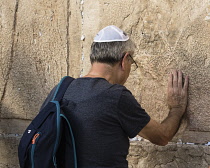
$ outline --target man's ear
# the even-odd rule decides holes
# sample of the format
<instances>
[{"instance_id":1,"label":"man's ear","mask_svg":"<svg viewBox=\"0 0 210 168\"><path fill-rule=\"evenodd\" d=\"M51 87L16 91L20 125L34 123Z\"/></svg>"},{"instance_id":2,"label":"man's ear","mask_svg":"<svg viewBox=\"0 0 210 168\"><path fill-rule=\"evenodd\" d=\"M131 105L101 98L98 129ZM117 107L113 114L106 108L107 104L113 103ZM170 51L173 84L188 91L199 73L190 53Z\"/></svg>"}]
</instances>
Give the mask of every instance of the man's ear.
<instances>
[{"instance_id":1,"label":"man's ear","mask_svg":"<svg viewBox=\"0 0 210 168\"><path fill-rule=\"evenodd\" d=\"M123 71L125 70L125 66L128 64L126 64L128 60L127 58L129 54L130 53L126 53L123 58L121 62L121 66Z\"/></svg>"}]
</instances>

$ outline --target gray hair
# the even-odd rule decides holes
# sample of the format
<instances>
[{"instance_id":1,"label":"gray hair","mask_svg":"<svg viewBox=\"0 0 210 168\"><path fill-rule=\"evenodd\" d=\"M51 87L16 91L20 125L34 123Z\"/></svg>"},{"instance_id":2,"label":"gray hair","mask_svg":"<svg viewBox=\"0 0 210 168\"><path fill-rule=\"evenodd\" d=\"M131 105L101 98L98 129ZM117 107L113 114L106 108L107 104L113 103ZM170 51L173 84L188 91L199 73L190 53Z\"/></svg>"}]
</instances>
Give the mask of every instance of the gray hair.
<instances>
[{"instance_id":1,"label":"gray hair","mask_svg":"<svg viewBox=\"0 0 210 168\"><path fill-rule=\"evenodd\" d=\"M130 40L126 41L122 41L110 42L93 42L91 46L91 50L90 59L92 65L95 62L105 63L109 64L113 66L114 65L122 59L124 53L130 51L134 51L135 47L134 43Z\"/></svg>"}]
</instances>

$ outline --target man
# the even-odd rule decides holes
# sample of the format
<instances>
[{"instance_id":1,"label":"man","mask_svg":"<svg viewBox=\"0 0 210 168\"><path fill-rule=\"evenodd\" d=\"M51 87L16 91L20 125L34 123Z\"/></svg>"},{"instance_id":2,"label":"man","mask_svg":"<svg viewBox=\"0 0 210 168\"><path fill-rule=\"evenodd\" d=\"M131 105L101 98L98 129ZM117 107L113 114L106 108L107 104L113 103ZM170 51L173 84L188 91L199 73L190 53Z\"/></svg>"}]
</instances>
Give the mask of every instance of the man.
<instances>
[{"instance_id":1,"label":"man","mask_svg":"<svg viewBox=\"0 0 210 168\"><path fill-rule=\"evenodd\" d=\"M63 109L66 111L71 123L75 137L78 162L78 168L127 168L128 166L126 159L129 147L129 139L139 135L158 145L166 145L173 137L177 131L182 117L185 112L187 100L188 77L185 77L184 86L182 80L182 72L174 70L168 77L168 99L169 113L167 118L161 124L152 119L139 104L128 89L123 86L128 77L134 62L132 57L133 51L133 46L131 41L125 33L117 27L112 25L104 28L97 34L91 47L91 51L90 58L92 66L89 72L86 76L74 80L68 88L64 96L63 101L67 101L68 105Z\"/></svg>"}]
</instances>

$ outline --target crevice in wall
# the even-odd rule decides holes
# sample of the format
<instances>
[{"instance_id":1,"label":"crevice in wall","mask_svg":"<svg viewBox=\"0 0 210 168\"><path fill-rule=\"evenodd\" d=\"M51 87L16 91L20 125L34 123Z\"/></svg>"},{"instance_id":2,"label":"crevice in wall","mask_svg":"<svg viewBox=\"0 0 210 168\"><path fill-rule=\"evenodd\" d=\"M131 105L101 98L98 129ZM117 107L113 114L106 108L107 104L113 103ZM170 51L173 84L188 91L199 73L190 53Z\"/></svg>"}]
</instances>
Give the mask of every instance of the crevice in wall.
<instances>
[{"instance_id":1,"label":"crevice in wall","mask_svg":"<svg viewBox=\"0 0 210 168\"><path fill-rule=\"evenodd\" d=\"M83 70L84 62L84 43L83 45L84 41L84 37L85 39L84 34L84 0L82 0L80 1L80 5L81 19L81 66L80 77L82 77L83 73L83 72L84 68Z\"/></svg>"},{"instance_id":2,"label":"crevice in wall","mask_svg":"<svg viewBox=\"0 0 210 168\"><path fill-rule=\"evenodd\" d=\"M210 142L199 143L187 142L182 142L182 140L180 139L178 139L177 142L175 141L170 142L170 143L180 145L189 145L196 146L200 145L201 146L210 146ZM132 142L146 142L150 143L149 140L143 138L137 135L136 137L129 139L131 143Z\"/></svg>"},{"instance_id":3,"label":"crevice in wall","mask_svg":"<svg viewBox=\"0 0 210 168\"><path fill-rule=\"evenodd\" d=\"M16 137L17 139L17 137L21 138L22 136L22 134L0 134L0 138L5 138Z\"/></svg>"},{"instance_id":4,"label":"crevice in wall","mask_svg":"<svg viewBox=\"0 0 210 168\"><path fill-rule=\"evenodd\" d=\"M14 49L15 43L16 32L17 20L17 16L19 4L19 0L16 0L15 8L14 17L13 25L12 40L11 49L11 53L9 61L9 66L8 71L5 77L5 82L6 80L2 96L0 100L0 119L1 117L1 112L2 106L2 102L5 96L6 91L9 78L10 73L12 69L13 59L15 53Z\"/></svg>"},{"instance_id":5,"label":"crevice in wall","mask_svg":"<svg viewBox=\"0 0 210 168\"><path fill-rule=\"evenodd\" d=\"M70 22L69 22L71 14L70 7L70 0L67 0L67 20L66 31L67 35L66 33L66 38L67 52L66 62L67 66L67 76L69 76L70 68L69 62L70 60L69 61L70 46L70 42L69 38L70 38L69 34L69 30Z\"/></svg>"},{"instance_id":6,"label":"crevice in wall","mask_svg":"<svg viewBox=\"0 0 210 168\"><path fill-rule=\"evenodd\" d=\"M33 121L30 119L24 118L12 117L14 118L4 117L2 118L0 118L1 121L1 119L8 120L6 119L11 120L16 120L27 121L31 121L29 122Z\"/></svg>"}]
</instances>

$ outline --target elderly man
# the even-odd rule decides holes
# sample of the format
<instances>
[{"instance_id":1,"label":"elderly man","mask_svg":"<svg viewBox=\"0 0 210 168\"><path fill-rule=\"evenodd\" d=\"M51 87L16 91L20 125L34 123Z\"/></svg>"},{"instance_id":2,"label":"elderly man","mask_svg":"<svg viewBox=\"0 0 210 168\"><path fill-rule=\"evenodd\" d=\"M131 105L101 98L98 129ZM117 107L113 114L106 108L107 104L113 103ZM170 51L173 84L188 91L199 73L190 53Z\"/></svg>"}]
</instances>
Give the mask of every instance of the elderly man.
<instances>
[{"instance_id":1,"label":"elderly man","mask_svg":"<svg viewBox=\"0 0 210 168\"><path fill-rule=\"evenodd\" d=\"M78 168L127 168L128 164L126 158L129 147L129 139L139 135L158 145L165 145L173 138L179 127L180 121L186 109L187 99L188 77L185 77L183 85L183 76L181 71L174 70L168 77L168 100L169 112L168 116L162 123L158 123L149 116L136 100L132 94L127 88L123 86L127 79L131 70L137 68L132 56L133 54L133 45L130 39L122 30L117 27L112 25L104 28L97 34L91 47L90 59L92 66L89 72L86 76L76 79L71 83L66 92L63 99L70 103L64 108L67 113L73 128L76 144L78 163Z\"/></svg>"},{"instance_id":2,"label":"elderly man","mask_svg":"<svg viewBox=\"0 0 210 168\"><path fill-rule=\"evenodd\" d=\"M168 77L168 100L169 112L168 116L162 123L158 123L149 116L136 100L129 90L123 86L127 79L131 70L136 68L136 64L132 57L133 53L133 45L130 39L122 30L117 27L112 25L104 28L97 34L91 47L90 61L92 66L88 74L85 76L74 80L68 88L63 99L70 104L64 108L72 125L75 136L78 161L78 167L83 168L127 168L128 166L126 159L129 147L129 139L139 135L158 145L165 145L173 138L179 127L180 121L186 109L187 99L188 77L185 77L183 85L182 72L174 70Z\"/></svg>"}]
</instances>

